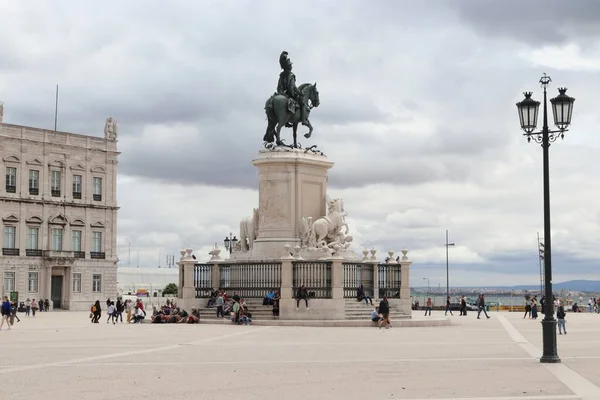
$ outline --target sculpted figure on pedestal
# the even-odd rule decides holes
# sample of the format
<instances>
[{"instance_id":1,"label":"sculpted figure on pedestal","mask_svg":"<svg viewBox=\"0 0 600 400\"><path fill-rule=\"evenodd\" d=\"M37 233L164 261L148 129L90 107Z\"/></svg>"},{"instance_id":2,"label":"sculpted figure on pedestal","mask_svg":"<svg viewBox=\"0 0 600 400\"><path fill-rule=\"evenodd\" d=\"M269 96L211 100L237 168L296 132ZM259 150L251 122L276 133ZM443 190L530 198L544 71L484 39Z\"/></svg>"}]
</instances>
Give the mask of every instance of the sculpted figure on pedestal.
<instances>
[{"instance_id":1,"label":"sculpted figure on pedestal","mask_svg":"<svg viewBox=\"0 0 600 400\"><path fill-rule=\"evenodd\" d=\"M246 252L253 249L253 243L256 239L258 234L259 220L259 208L253 208L253 217L248 217L244 219L240 222L240 238L239 242L240 246L239 252L240 251Z\"/></svg>"},{"instance_id":2,"label":"sculpted figure on pedestal","mask_svg":"<svg viewBox=\"0 0 600 400\"><path fill-rule=\"evenodd\" d=\"M345 236L349 233L349 229L345 219L346 214L343 207L343 200L338 198L333 200L328 200L328 206L327 215L312 222L312 218L303 218L301 226L301 235L302 245L306 247L332 247L337 244L342 248L347 248L352 238L351 236ZM343 227L345 227L345 233L341 232Z\"/></svg>"},{"instance_id":3,"label":"sculpted figure on pedestal","mask_svg":"<svg viewBox=\"0 0 600 400\"><path fill-rule=\"evenodd\" d=\"M117 122L113 117L109 117L106 119L104 131L105 135L105 139L112 140L116 140L117 136Z\"/></svg>"},{"instance_id":4,"label":"sculpted figure on pedestal","mask_svg":"<svg viewBox=\"0 0 600 400\"><path fill-rule=\"evenodd\" d=\"M319 95L316 84L305 83L296 88L296 78L292 71L292 62L288 57L288 53L285 51L281 53L279 61L280 65L283 70L280 74L277 90L267 101L265 105L265 109L268 120L268 125L263 140L268 143L272 143L275 141L278 146L285 145L280 137L280 132L282 127L289 127L293 128L293 148L299 148L297 141L297 127L299 123L309 127L309 132L304 135L306 138L310 138L312 134L313 128L308 118L312 107L318 107L320 102Z\"/></svg>"}]
</instances>

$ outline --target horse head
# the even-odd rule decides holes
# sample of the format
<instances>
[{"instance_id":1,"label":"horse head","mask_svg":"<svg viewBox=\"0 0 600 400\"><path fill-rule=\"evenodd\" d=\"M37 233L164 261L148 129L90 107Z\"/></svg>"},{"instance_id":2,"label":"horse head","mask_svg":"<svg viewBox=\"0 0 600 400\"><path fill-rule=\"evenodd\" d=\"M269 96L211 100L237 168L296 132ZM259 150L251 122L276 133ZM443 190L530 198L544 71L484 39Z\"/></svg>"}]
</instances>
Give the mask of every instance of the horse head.
<instances>
[{"instance_id":1,"label":"horse head","mask_svg":"<svg viewBox=\"0 0 600 400\"><path fill-rule=\"evenodd\" d=\"M311 103L313 107L318 107L320 103L319 94L319 93L316 87L316 84L304 83L299 86L299 89L302 93L305 100L310 100Z\"/></svg>"},{"instance_id":2,"label":"horse head","mask_svg":"<svg viewBox=\"0 0 600 400\"><path fill-rule=\"evenodd\" d=\"M317 83L315 82L313 86L312 84L311 96L309 97L314 107L318 107L320 103L319 93L317 89Z\"/></svg>"}]
</instances>

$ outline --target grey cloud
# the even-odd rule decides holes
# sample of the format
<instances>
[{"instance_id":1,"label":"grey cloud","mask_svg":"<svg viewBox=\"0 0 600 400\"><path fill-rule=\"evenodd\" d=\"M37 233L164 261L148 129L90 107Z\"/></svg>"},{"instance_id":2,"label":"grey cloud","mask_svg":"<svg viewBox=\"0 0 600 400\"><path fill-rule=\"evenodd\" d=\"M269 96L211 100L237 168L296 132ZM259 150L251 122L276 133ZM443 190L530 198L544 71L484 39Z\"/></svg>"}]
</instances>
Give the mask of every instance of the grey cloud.
<instances>
[{"instance_id":1,"label":"grey cloud","mask_svg":"<svg viewBox=\"0 0 600 400\"><path fill-rule=\"evenodd\" d=\"M477 32L485 35L505 37L534 47L584 41L595 41L600 33L600 4L594 0L584 0L568 2L558 0L536 1L505 0L501 2L489 0L475 1L460 0L447 3L448 7L455 9L460 19L473 27Z\"/></svg>"}]
</instances>

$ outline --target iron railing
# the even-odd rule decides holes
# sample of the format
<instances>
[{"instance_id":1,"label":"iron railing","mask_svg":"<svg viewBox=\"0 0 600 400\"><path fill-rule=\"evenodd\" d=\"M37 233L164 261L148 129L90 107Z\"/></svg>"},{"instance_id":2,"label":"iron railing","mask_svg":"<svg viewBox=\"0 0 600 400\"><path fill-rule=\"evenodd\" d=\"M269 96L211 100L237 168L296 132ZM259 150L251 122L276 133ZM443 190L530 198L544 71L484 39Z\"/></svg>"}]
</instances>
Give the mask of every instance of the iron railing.
<instances>
[{"instance_id":1,"label":"iron railing","mask_svg":"<svg viewBox=\"0 0 600 400\"><path fill-rule=\"evenodd\" d=\"M77 258L85 258L85 252L83 251L74 251L73 254L74 252L74 257Z\"/></svg>"},{"instance_id":2,"label":"iron railing","mask_svg":"<svg viewBox=\"0 0 600 400\"><path fill-rule=\"evenodd\" d=\"M6 192L9 193L16 193L16 186L14 185L6 185Z\"/></svg>"},{"instance_id":3,"label":"iron railing","mask_svg":"<svg viewBox=\"0 0 600 400\"><path fill-rule=\"evenodd\" d=\"M400 298L401 276L401 264L378 264L378 275L379 297L387 296L389 298Z\"/></svg>"},{"instance_id":4,"label":"iron railing","mask_svg":"<svg viewBox=\"0 0 600 400\"><path fill-rule=\"evenodd\" d=\"M236 292L241 298L262 298L270 291L275 290L279 290L281 286L281 263L277 262L248 262L250 263L220 264L220 289L226 291L230 297Z\"/></svg>"},{"instance_id":5,"label":"iron railing","mask_svg":"<svg viewBox=\"0 0 600 400\"><path fill-rule=\"evenodd\" d=\"M105 252L90 252L90 258L93 259L105 259Z\"/></svg>"},{"instance_id":6,"label":"iron railing","mask_svg":"<svg viewBox=\"0 0 600 400\"><path fill-rule=\"evenodd\" d=\"M343 285L344 287L344 298L357 298L357 290L360 285L362 285L366 296L374 297L373 289L374 281L373 264L349 263L343 263L344 277Z\"/></svg>"},{"instance_id":7,"label":"iron railing","mask_svg":"<svg viewBox=\"0 0 600 400\"><path fill-rule=\"evenodd\" d=\"M33 257L42 257L43 255L43 251L38 249L26 249L26 256Z\"/></svg>"},{"instance_id":8,"label":"iron railing","mask_svg":"<svg viewBox=\"0 0 600 400\"><path fill-rule=\"evenodd\" d=\"M2 255L5 256L19 256L20 250L19 248L2 248Z\"/></svg>"},{"instance_id":9,"label":"iron railing","mask_svg":"<svg viewBox=\"0 0 600 400\"><path fill-rule=\"evenodd\" d=\"M292 271L292 284L294 297L298 296L298 290L303 284L307 290L309 298L320 298L325 299L332 298L332 263L328 261L294 261Z\"/></svg>"},{"instance_id":10,"label":"iron railing","mask_svg":"<svg viewBox=\"0 0 600 400\"><path fill-rule=\"evenodd\" d=\"M194 264L194 272L193 279L194 277L195 297L198 298L209 298L213 290L212 283L212 278L213 264Z\"/></svg>"}]
</instances>

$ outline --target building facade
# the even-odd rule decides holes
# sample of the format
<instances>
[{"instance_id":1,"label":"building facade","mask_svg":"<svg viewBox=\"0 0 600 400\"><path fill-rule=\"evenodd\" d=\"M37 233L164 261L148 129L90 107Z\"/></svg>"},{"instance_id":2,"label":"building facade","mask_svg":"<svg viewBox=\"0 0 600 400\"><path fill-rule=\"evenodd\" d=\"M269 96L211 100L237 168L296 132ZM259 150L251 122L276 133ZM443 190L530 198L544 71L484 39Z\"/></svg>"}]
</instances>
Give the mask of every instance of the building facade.
<instances>
[{"instance_id":1,"label":"building facade","mask_svg":"<svg viewBox=\"0 0 600 400\"><path fill-rule=\"evenodd\" d=\"M117 200L116 196L117 160L116 123L110 118L105 125L105 138L53 131L3 123L0 116L0 154L5 182L0 188L0 207L2 251L0 258L0 274L3 295L18 291L18 299L49 299L53 308L76 310L88 310L91 302L117 296Z\"/></svg>"}]
</instances>

